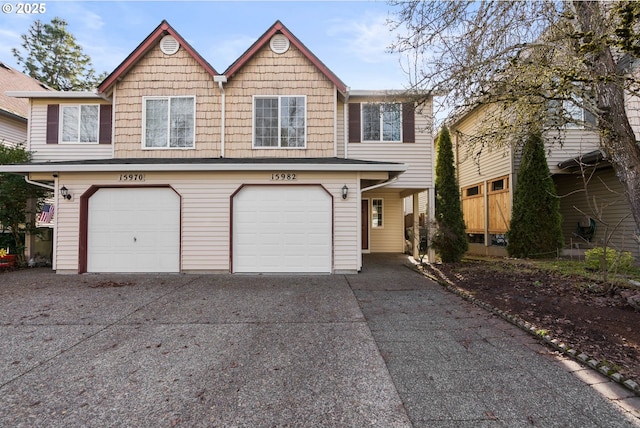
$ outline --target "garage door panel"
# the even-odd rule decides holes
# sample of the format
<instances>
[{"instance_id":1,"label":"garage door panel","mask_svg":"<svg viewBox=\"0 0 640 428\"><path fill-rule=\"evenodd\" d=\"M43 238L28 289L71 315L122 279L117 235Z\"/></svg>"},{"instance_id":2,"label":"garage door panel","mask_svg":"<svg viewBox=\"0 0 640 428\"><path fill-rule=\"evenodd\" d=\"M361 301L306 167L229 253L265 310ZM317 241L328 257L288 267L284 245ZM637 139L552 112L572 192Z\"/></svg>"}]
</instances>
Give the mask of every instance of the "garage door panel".
<instances>
[{"instance_id":1,"label":"garage door panel","mask_svg":"<svg viewBox=\"0 0 640 428\"><path fill-rule=\"evenodd\" d=\"M87 249L87 271L93 272L179 272L180 210L180 197L170 188L102 188L89 198Z\"/></svg>"},{"instance_id":2,"label":"garage door panel","mask_svg":"<svg viewBox=\"0 0 640 428\"><path fill-rule=\"evenodd\" d=\"M332 198L319 186L256 186L245 186L234 198L233 249L233 267L235 272L330 272L332 259Z\"/></svg>"}]
</instances>

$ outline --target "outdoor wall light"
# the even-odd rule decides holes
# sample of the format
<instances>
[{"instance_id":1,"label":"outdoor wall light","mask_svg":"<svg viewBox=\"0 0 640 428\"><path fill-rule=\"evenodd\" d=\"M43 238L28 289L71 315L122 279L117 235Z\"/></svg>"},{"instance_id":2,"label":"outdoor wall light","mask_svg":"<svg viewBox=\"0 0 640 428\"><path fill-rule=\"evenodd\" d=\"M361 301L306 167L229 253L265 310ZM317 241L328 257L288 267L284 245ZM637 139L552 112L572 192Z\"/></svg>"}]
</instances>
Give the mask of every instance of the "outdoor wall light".
<instances>
[{"instance_id":1,"label":"outdoor wall light","mask_svg":"<svg viewBox=\"0 0 640 428\"><path fill-rule=\"evenodd\" d=\"M342 188L342 199L345 200L346 200L348 196L348 192L349 190L346 184Z\"/></svg>"},{"instance_id":2,"label":"outdoor wall light","mask_svg":"<svg viewBox=\"0 0 640 428\"><path fill-rule=\"evenodd\" d=\"M60 189L60 193L62 197L68 200L72 200L72 196L69 191L65 186L62 186Z\"/></svg>"}]
</instances>

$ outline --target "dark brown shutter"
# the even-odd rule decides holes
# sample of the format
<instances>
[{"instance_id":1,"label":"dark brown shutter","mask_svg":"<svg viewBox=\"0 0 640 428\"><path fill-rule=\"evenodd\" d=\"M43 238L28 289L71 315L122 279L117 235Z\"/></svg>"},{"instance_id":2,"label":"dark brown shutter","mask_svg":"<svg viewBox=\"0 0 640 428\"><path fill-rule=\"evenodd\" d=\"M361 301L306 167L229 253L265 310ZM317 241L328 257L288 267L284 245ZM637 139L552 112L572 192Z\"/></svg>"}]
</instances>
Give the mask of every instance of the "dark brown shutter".
<instances>
[{"instance_id":1,"label":"dark brown shutter","mask_svg":"<svg viewBox=\"0 0 640 428\"><path fill-rule=\"evenodd\" d=\"M59 104L52 104L47 106L47 119L46 140L46 144L58 144L59 122Z\"/></svg>"},{"instance_id":2,"label":"dark brown shutter","mask_svg":"<svg viewBox=\"0 0 640 428\"><path fill-rule=\"evenodd\" d=\"M99 144L111 144L112 140L112 105L100 105L99 126Z\"/></svg>"},{"instance_id":3,"label":"dark brown shutter","mask_svg":"<svg viewBox=\"0 0 640 428\"><path fill-rule=\"evenodd\" d=\"M415 143L415 108L413 103L403 103L402 108L402 118L403 140L404 143Z\"/></svg>"},{"instance_id":4,"label":"dark brown shutter","mask_svg":"<svg viewBox=\"0 0 640 428\"><path fill-rule=\"evenodd\" d=\"M360 103L350 103L348 112L349 118L349 125L348 129L349 135L349 143L357 143L361 142L361 124Z\"/></svg>"}]
</instances>

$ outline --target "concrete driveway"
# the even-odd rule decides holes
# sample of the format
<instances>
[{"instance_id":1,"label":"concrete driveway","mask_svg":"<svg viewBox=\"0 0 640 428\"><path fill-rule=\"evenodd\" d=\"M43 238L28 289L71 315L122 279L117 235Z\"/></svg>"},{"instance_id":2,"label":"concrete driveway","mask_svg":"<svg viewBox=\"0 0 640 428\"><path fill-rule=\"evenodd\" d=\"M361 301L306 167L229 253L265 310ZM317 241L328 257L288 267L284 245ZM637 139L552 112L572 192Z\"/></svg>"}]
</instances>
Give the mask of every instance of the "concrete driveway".
<instances>
[{"instance_id":1,"label":"concrete driveway","mask_svg":"<svg viewBox=\"0 0 640 428\"><path fill-rule=\"evenodd\" d=\"M587 369L564 365L522 332L453 295L404 266L400 256L370 256L360 275L310 276L150 275L58 275L39 269L0 274L0 426L50 427L105 426L265 427L282 426L308 427L573 426L587 427L640 426L633 414L636 397L624 397L628 412L571 373Z\"/></svg>"}]
</instances>

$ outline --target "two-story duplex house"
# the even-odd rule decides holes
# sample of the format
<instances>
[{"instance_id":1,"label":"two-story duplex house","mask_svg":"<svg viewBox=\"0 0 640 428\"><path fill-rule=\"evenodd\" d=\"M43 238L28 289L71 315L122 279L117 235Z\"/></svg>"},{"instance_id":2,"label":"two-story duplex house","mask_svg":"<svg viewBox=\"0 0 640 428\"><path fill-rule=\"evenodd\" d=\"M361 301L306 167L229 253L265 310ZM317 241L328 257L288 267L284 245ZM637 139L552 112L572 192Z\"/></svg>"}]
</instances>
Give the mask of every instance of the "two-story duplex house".
<instances>
[{"instance_id":1,"label":"two-story duplex house","mask_svg":"<svg viewBox=\"0 0 640 428\"><path fill-rule=\"evenodd\" d=\"M1 171L19 173L55 188L56 210L53 267L58 272L286 272L353 273L362 269L363 252L404 252L404 199L413 196L414 213L424 212L417 195L426 192L433 199L431 116L431 100L417 104L414 97L399 91L351 90L281 23L277 21L224 72L220 74L164 20L93 92L14 92L9 95L30 99L31 122L28 148L34 152L32 164L4 166Z\"/></svg>"},{"instance_id":2,"label":"two-story duplex house","mask_svg":"<svg viewBox=\"0 0 640 428\"><path fill-rule=\"evenodd\" d=\"M560 129L552 130L553 135L547 135L549 141L554 143L547 146L547 160L560 200L560 209L563 220L563 236L567 252L581 254L584 249L602 245L606 238L609 245L619 250L630 251L636 259L640 259L640 248L633 236L637 232L624 191L611 166L603 161L599 149L599 137L597 132L577 124L567 124ZM482 146L473 142L490 110L488 106L479 106L456 117L451 124L452 141L454 145L456 164L464 217L470 242L469 254L506 256L506 234L509 228L513 197L520 164L521 148L498 144ZM578 123L593 123L594 118L581 109L571 106L567 107Z\"/></svg>"}]
</instances>

